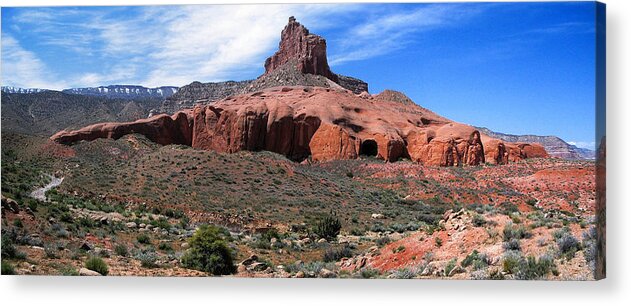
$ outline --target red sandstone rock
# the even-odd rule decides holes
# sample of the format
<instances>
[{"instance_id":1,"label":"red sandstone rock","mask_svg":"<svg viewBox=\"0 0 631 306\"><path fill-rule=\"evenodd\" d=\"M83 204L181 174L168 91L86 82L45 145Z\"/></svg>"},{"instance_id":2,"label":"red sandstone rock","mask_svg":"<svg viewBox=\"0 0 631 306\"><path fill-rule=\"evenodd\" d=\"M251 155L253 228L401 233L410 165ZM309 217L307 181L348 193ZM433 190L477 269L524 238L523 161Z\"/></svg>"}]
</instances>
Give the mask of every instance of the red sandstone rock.
<instances>
[{"instance_id":1,"label":"red sandstone rock","mask_svg":"<svg viewBox=\"0 0 631 306\"><path fill-rule=\"evenodd\" d=\"M294 17L290 17L289 22L281 33L281 40L279 44L279 50L265 61L265 74L269 74L273 71L288 63L295 64L298 71L309 74L322 75L335 82L338 82L338 77L330 69L327 61L326 50L326 40L320 36L314 34L310 34L308 29L296 21Z\"/></svg>"},{"instance_id":2,"label":"red sandstone rock","mask_svg":"<svg viewBox=\"0 0 631 306\"><path fill-rule=\"evenodd\" d=\"M388 161L394 161L406 157L428 166L443 166L478 165L486 162L504 164L532 157L547 157L545 150L539 144L505 143L482 134L473 127L450 121L414 104L404 105L399 102L380 99L367 99L345 90L333 90L325 88L296 86L272 88L264 91L227 98L206 106L199 106L192 110L182 111L172 116L160 115L130 123L111 123L97 124L75 131L62 131L51 137L55 141L67 144L82 140L92 140L98 138L118 138L126 134L139 133L160 144L187 144L195 148L229 153L245 150L255 151L266 150L282 154L294 160L302 160L310 156L315 162L336 159L353 159L363 155L373 155Z\"/></svg>"},{"instance_id":3,"label":"red sandstone rock","mask_svg":"<svg viewBox=\"0 0 631 306\"><path fill-rule=\"evenodd\" d=\"M64 144L100 138L118 138L127 134L138 133L159 144L186 144L195 148L229 153L245 150L254 151L265 150L282 154L294 160L303 160L310 156L315 161L338 159L353 159L363 155L372 155L390 162L406 157L428 166L443 166L478 165L484 163L504 164L531 157L548 157L541 145L521 143L506 143L482 134L473 127L448 120L416 104L402 93L388 90L374 96L364 91L357 95L336 85L332 88L295 86L269 88L262 91L229 97L211 104L181 111L171 116L161 115L128 123L100 123L74 131L61 131L50 138ZM282 33L278 51L265 61L266 75L295 65L299 73L323 75L335 83L339 77L330 71L326 57L326 42L322 37L312 34L292 17ZM365 87L355 86L356 91Z\"/></svg>"}]
</instances>

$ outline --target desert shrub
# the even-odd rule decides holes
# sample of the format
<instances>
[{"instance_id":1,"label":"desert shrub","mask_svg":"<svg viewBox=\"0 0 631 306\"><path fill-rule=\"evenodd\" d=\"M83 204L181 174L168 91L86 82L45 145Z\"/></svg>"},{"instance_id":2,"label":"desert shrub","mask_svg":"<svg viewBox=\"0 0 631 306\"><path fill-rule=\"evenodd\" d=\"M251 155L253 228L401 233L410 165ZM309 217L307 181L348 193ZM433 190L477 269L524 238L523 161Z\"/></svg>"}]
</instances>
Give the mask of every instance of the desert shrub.
<instances>
[{"instance_id":1,"label":"desert shrub","mask_svg":"<svg viewBox=\"0 0 631 306\"><path fill-rule=\"evenodd\" d=\"M560 255L566 258L570 259L574 257L576 252L581 248L580 242L571 233L567 232L561 235L556 241L559 251Z\"/></svg>"},{"instance_id":2,"label":"desert shrub","mask_svg":"<svg viewBox=\"0 0 631 306\"><path fill-rule=\"evenodd\" d=\"M130 254L129 253L127 246L123 244L119 244L114 247L115 254L116 254L119 256L126 257Z\"/></svg>"},{"instance_id":3,"label":"desert shrub","mask_svg":"<svg viewBox=\"0 0 631 306\"><path fill-rule=\"evenodd\" d=\"M86 268L93 271L100 273L102 275L106 275L109 273L109 269L106 263L101 258L97 257L90 257L85 263Z\"/></svg>"},{"instance_id":4,"label":"desert shrub","mask_svg":"<svg viewBox=\"0 0 631 306\"><path fill-rule=\"evenodd\" d=\"M60 274L63 276L79 276L79 272L73 267L71 266L67 266L59 269Z\"/></svg>"},{"instance_id":5,"label":"desert shrub","mask_svg":"<svg viewBox=\"0 0 631 306\"><path fill-rule=\"evenodd\" d=\"M521 249L520 240L519 240L515 238L510 239L510 240L503 243L503 247L505 251L512 250L516 251L520 251Z\"/></svg>"},{"instance_id":6,"label":"desert shrub","mask_svg":"<svg viewBox=\"0 0 631 306\"><path fill-rule=\"evenodd\" d=\"M445 276L449 276L449 275L456 267L457 263L457 259L455 258L451 260L446 264L446 265L444 269L444 274Z\"/></svg>"},{"instance_id":7,"label":"desert shrub","mask_svg":"<svg viewBox=\"0 0 631 306\"><path fill-rule=\"evenodd\" d=\"M502 268L504 272L513 274L517 272L520 262L521 261L523 257L521 253L519 251L515 251L511 250L512 251L506 251L503 255L502 264Z\"/></svg>"},{"instance_id":8,"label":"desert shrub","mask_svg":"<svg viewBox=\"0 0 631 306\"><path fill-rule=\"evenodd\" d=\"M141 251L140 251L136 254L135 258L141 262L141 266L145 268L154 268L159 266L156 263L156 262L158 258L155 252L151 250L143 250Z\"/></svg>"},{"instance_id":9,"label":"desert shrub","mask_svg":"<svg viewBox=\"0 0 631 306\"><path fill-rule=\"evenodd\" d=\"M151 242L150 238L149 236L145 234L140 234L142 235L137 236L137 241L142 244L150 244Z\"/></svg>"},{"instance_id":10,"label":"desert shrub","mask_svg":"<svg viewBox=\"0 0 631 306\"><path fill-rule=\"evenodd\" d=\"M376 222L371 226L370 231L379 233L386 232L387 230L383 223L381 222Z\"/></svg>"},{"instance_id":11,"label":"desert shrub","mask_svg":"<svg viewBox=\"0 0 631 306\"><path fill-rule=\"evenodd\" d=\"M538 260L533 256L529 256L525 259L521 260L518 267L518 270L515 274L516 279L525 280L531 280L544 278L547 274L551 272L557 274L555 265L552 257L548 255L541 255Z\"/></svg>"},{"instance_id":12,"label":"desert shrub","mask_svg":"<svg viewBox=\"0 0 631 306\"><path fill-rule=\"evenodd\" d=\"M375 243L380 247L381 247L391 242L391 239L387 236L383 236L385 237L380 237L375 240Z\"/></svg>"},{"instance_id":13,"label":"desert shrub","mask_svg":"<svg viewBox=\"0 0 631 306\"><path fill-rule=\"evenodd\" d=\"M516 204L509 202L504 202L500 204L500 211L501 213L506 215L510 215L514 213L519 212L518 206Z\"/></svg>"},{"instance_id":14,"label":"desert shrub","mask_svg":"<svg viewBox=\"0 0 631 306\"><path fill-rule=\"evenodd\" d=\"M474 270L479 270L485 268L489 263L489 259L487 255L483 253L480 253L476 250L473 251L462 260L461 265L463 267L473 266Z\"/></svg>"},{"instance_id":15,"label":"desert shrub","mask_svg":"<svg viewBox=\"0 0 631 306\"><path fill-rule=\"evenodd\" d=\"M270 229L262 234L261 237L264 240L268 243L270 243L273 237L279 240L282 238L280 234L277 229L273 228Z\"/></svg>"},{"instance_id":16,"label":"desert shrub","mask_svg":"<svg viewBox=\"0 0 631 306\"><path fill-rule=\"evenodd\" d=\"M472 221L474 226L479 227L485 226L487 222L485 218L481 215L476 213L476 214L473 215L473 217Z\"/></svg>"},{"instance_id":17,"label":"desert shrub","mask_svg":"<svg viewBox=\"0 0 631 306\"><path fill-rule=\"evenodd\" d=\"M359 274L361 278L368 279L378 278L381 274L379 270L375 269L368 268L365 268L361 269Z\"/></svg>"},{"instance_id":18,"label":"desert shrub","mask_svg":"<svg viewBox=\"0 0 631 306\"><path fill-rule=\"evenodd\" d=\"M46 245L44 249L46 258L53 259L58 258L57 251L57 250L54 246L50 245Z\"/></svg>"},{"instance_id":19,"label":"desert shrub","mask_svg":"<svg viewBox=\"0 0 631 306\"><path fill-rule=\"evenodd\" d=\"M215 275L225 275L234 273L237 269L233 263L233 256L232 252L227 246L224 232L218 227L210 225L202 225L189 240L189 248L183 256L181 260L183 265L188 268L206 272Z\"/></svg>"},{"instance_id":20,"label":"desert shrub","mask_svg":"<svg viewBox=\"0 0 631 306\"><path fill-rule=\"evenodd\" d=\"M389 227L391 231L401 233L405 232L407 230L407 226L400 223L391 223Z\"/></svg>"},{"instance_id":21,"label":"desert shrub","mask_svg":"<svg viewBox=\"0 0 631 306\"><path fill-rule=\"evenodd\" d=\"M173 247L169 243L165 242L161 242L157 248L163 251L173 251Z\"/></svg>"},{"instance_id":22,"label":"desert shrub","mask_svg":"<svg viewBox=\"0 0 631 306\"><path fill-rule=\"evenodd\" d=\"M503 238L505 242L508 242L513 239L517 239L517 240L531 237L531 233L527 231L527 229L522 225L517 226L512 223L513 222L508 222L505 226L503 230Z\"/></svg>"},{"instance_id":23,"label":"desert shrub","mask_svg":"<svg viewBox=\"0 0 631 306\"><path fill-rule=\"evenodd\" d=\"M342 225L338 218L335 215L331 214L326 216L321 220L316 223L313 229L313 231L318 237L323 238L327 240L331 240L337 237L340 232Z\"/></svg>"},{"instance_id":24,"label":"desert shrub","mask_svg":"<svg viewBox=\"0 0 631 306\"><path fill-rule=\"evenodd\" d=\"M352 230L351 228L350 234L354 236L363 236L365 232L363 232L365 231L359 228L353 228Z\"/></svg>"},{"instance_id":25,"label":"desert shrub","mask_svg":"<svg viewBox=\"0 0 631 306\"><path fill-rule=\"evenodd\" d=\"M404 252L406 248L405 247L404 245L399 245L397 248L392 250L393 255L394 254L402 252Z\"/></svg>"},{"instance_id":26,"label":"desert shrub","mask_svg":"<svg viewBox=\"0 0 631 306\"><path fill-rule=\"evenodd\" d=\"M440 237L436 237L435 239L435 243L436 247L441 247L443 243L442 239Z\"/></svg>"},{"instance_id":27,"label":"desert shrub","mask_svg":"<svg viewBox=\"0 0 631 306\"><path fill-rule=\"evenodd\" d=\"M392 277L399 279L410 279L414 278L417 274L417 270L413 268L407 267L403 268L401 268L396 270L391 273Z\"/></svg>"},{"instance_id":28,"label":"desert shrub","mask_svg":"<svg viewBox=\"0 0 631 306\"><path fill-rule=\"evenodd\" d=\"M337 261L343 258L349 258L355 255L352 249L347 245L345 246L341 248L330 248L326 250L323 256L323 261L326 262L332 262Z\"/></svg>"},{"instance_id":29,"label":"desert shrub","mask_svg":"<svg viewBox=\"0 0 631 306\"><path fill-rule=\"evenodd\" d=\"M23 228L23 223L21 219L17 218L15 220L14 218L13 225L16 227Z\"/></svg>"},{"instance_id":30,"label":"desert shrub","mask_svg":"<svg viewBox=\"0 0 631 306\"><path fill-rule=\"evenodd\" d=\"M5 262L3 259L1 262L1 275L15 275L15 269L13 265L8 262Z\"/></svg>"},{"instance_id":31,"label":"desert shrub","mask_svg":"<svg viewBox=\"0 0 631 306\"><path fill-rule=\"evenodd\" d=\"M171 225L166 218L162 217L161 217L157 219L159 220L153 220L148 223L154 226L154 227L161 228L167 230L171 229Z\"/></svg>"},{"instance_id":32,"label":"desert shrub","mask_svg":"<svg viewBox=\"0 0 631 306\"><path fill-rule=\"evenodd\" d=\"M1 238L1 257L7 259L26 259L26 254L19 251L15 246L14 241L12 238L13 234L3 232Z\"/></svg>"}]
</instances>

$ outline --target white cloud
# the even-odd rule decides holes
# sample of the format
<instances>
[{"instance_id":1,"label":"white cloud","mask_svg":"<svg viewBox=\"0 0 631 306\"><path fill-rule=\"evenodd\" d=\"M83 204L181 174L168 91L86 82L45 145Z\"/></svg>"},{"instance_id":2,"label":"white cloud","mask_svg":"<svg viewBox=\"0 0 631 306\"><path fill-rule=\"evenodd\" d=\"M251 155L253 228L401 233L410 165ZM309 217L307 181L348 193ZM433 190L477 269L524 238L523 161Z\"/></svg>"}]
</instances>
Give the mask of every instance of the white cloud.
<instances>
[{"instance_id":1,"label":"white cloud","mask_svg":"<svg viewBox=\"0 0 631 306\"><path fill-rule=\"evenodd\" d=\"M60 89L66 86L64 82L56 79L43 62L32 52L24 49L15 38L9 35L2 35L2 85L30 88Z\"/></svg>"},{"instance_id":2,"label":"white cloud","mask_svg":"<svg viewBox=\"0 0 631 306\"><path fill-rule=\"evenodd\" d=\"M98 70L65 75L69 85L82 87L118 83L137 83L145 86L184 85L194 81L215 81L253 77L254 71L262 71L264 59L276 49L281 30L292 15L308 27L320 28L333 25L336 17L358 9L357 5L192 5L188 6L149 6L132 8L108 8L100 10L81 10L70 8L47 8L23 10L13 18L16 25L27 24L38 34L39 45L57 47L67 52L72 52L80 59L89 57L104 63Z\"/></svg>"}]
</instances>

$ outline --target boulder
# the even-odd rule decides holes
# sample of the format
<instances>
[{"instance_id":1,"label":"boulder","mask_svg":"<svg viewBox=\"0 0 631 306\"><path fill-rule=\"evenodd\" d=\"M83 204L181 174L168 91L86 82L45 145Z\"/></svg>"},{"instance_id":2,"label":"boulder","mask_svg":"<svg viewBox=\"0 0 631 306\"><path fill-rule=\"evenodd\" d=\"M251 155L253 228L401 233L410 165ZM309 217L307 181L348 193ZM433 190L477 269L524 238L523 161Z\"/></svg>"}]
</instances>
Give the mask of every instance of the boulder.
<instances>
[{"instance_id":1,"label":"boulder","mask_svg":"<svg viewBox=\"0 0 631 306\"><path fill-rule=\"evenodd\" d=\"M101 276L103 275L95 271L90 270L86 268L81 268L79 271L79 275L82 276Z\"/></svg>"}]
</instances>

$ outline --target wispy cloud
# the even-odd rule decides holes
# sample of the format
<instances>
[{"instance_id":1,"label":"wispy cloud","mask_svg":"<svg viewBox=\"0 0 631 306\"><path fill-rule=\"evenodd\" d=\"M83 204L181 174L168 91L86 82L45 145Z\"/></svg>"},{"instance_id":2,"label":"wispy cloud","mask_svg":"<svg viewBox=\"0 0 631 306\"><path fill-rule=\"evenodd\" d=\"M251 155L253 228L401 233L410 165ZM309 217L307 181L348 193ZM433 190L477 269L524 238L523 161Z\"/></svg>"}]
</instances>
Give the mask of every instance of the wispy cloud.
<instances>
[{"instance_id":1,"label":"wispy cloud","mask_svg":"<svg viewBox=\"0 0 631 306\"><path fill-rule=\"evenodd\" d=\"M3 85L31 88L29 87L44 88L63 88L66 84L62 81L56 80L53 73L49 70L40 58L34 53L24 49L13 36L2 34L2 67Z\"/></svg>"},{"instance_id":2,"label":"wispy cloud","mask_svg":"<svg viewBox=\"0 0 631 306\"><path fill-rule=\"evenodd\" d=\"M342 42L342 51L330 60L331 64L340 64L345 62L363 60L396 51L404 47L413 40L412 34L457 24L466 20L482 11L484 6L466 6L454 4L450 5L426 5L416 9L407 11L386 13L367 20L363 23L351 28L346 36L353 39Z\"/></svg>"},{"instance_id":3,"label":"wispy cloud","mask_svg":"<svg viewBox=\"0 0 631 306\"><path fill-rule=\"evenodd\" d=\"M153 6L129 8L109 8L98 10L80 10L72 8L49 8L24 10L14 16L13 21L17 26L28 25L38 36L39 46L60 48L65 52L72 52L80 58L89 58L103 64L92 71L65 76L70 86L92 86L110 83L127 83L134 82L147 86L175 85L180 86L195 81L214 81L251 76L254 71L262 70L263 59L274 51L278 43L280 30L292 15L305 24L332 25L328 20L358 9L357 5L195 5L191 6ZM28 79L7 71L6 78L23 78L26 84Z\"/></svg>"}]
</instances>

